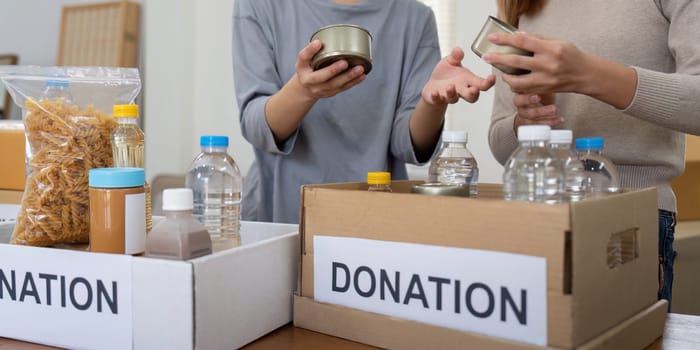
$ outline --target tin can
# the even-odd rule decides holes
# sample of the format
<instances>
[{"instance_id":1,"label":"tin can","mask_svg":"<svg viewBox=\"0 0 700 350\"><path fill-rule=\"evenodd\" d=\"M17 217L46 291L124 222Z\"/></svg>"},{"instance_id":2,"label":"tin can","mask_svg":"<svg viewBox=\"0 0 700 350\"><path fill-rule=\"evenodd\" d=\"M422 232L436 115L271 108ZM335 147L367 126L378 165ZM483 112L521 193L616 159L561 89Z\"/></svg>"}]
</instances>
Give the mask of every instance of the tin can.
<instances>
[{"instance_id":1,"label":"tin can","mask_svg":"<svg viewBox=\"0 0 700 350\"><path fill-rule=\"evenodd\" d=\"M318 39L323 43L323 47L312 59L312 68L315 70L321 69L339 60L344 59L349 62L349 68L361 64L364 68L364 73L367 74L372 70L372 38L371 34L368 30L356 25L344 24L336 24L321 28L312 35L310 41Z\"/></svg>"},{"instance_id":2,"label":"tin can","mask_svg":"<svg viewBox=\"0 0 700 350\"><path fill-rule=\"evenodd\" d=\"M438 183L424 183L422 184L417 184L412 186L412 192L415 193L429 195L438 195L451 196L470 197L470 186L467 184L462 185L458 185Z\"/></svg>"},{"instance_id":3,"label":"tin can","mask_svg":"<svg viewBox=\"0 0 700 350\"><path fill-rule=\"evenodd\" d=\"M527 56L533 56L533 52L510 46L497 45L490 42L487 38L489 34L498 32L509 33L514 33L518 29L499 19L492 16L489 16L478 35L475 39L471 46L472 51L480 57L487 53L511 54ZM530 71L498 64L492 65L506 74L520 75L529 73Z\"/></svg>"},{"instance_id":4,"label":"tin can","mask_svg":"<svg viewBox=\"0 0 700 350\"><path fill-rule=\"evenodd\" d=\"M97 168L90 170L89 177L90 233L89 232L90 251L95 252L125 254L135 255L143 253L145 249L146 238L145 191L144 187L145 179L144 168Z\"/></svg>"}]
</instances>

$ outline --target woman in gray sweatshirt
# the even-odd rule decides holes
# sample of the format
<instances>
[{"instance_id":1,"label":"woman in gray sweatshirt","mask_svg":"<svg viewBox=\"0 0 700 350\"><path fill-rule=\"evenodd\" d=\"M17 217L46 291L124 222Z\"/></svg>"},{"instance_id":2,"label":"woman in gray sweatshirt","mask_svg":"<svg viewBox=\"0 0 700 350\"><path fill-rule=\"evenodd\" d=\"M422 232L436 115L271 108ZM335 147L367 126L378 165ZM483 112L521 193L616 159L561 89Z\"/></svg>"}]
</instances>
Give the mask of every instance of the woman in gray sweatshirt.
<instances>
[{"instance_id":1,"label":"woman in gray sweatshirt","mask_svg":"<svg viewBox=\"0 0 700 350\"><path fill-rule=\"evenodd\" d=\"M463 99L474 103L481 92L495 84L493 75L483 79L461 66L462 50L456 49L441 61L435 19L429 7L415 0L236 0L234 4L233 33L233 56L234 78L243 136L254 146L255 161L245 178L242 203L243 219L265 221L295 223L299 220L300 186L304 184L365 181L367 171L391 171L393 179L407 179L406 163L420 164L429 160L439 140L447 105ZM351 67L343 60L314 72L310 64L313 55L321 49L321 42L308 42L312 34L321 27L339 23L359 25L372 33L372 71L366 75L361 66Z\"/></svg>"},{"instance_id":2,"label":"woman in gray sweatshirt","mask_svg":"<svg viewBox=\"0 0 700 350\"><path fill-rule=\"evenodd\" d=\"M700 2L691 0L639 0L617 1L595 0L583 1L499 0L500 15L523 32L512 35L494 35L489 38L493 43L518 47L534 52L534 57L490 54L483 57L486 62L523 68L532 72L521 76L503 75L497 82L489 139L493 155L503 164L517 145L515 129L524 124L546 124L557 128L572 129L576 138L599 136L605 139L605 155L616 164L622 188L656 187L658 191L659 225L659 297L670 301L672 292L674 250L673 243L676 219L676 200L670 184L672 179L683 173L685 161L685 133L700 135Z\"/></svg>"}]
</instances>

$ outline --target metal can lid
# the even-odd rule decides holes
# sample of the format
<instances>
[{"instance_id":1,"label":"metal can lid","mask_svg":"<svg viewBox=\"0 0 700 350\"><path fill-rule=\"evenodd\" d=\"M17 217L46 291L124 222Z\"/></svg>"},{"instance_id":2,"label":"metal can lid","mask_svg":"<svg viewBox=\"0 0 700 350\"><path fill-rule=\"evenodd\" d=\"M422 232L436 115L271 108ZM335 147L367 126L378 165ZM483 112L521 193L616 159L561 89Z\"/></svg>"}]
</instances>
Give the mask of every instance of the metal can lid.
<instances>
[{"instance_id":1,"label":"metal can lid","mask_svg":"<svg viewBox=\"0 0 700 350\"><path fill-rule=\"evenodd\" d=\"M145 172L143 168L114 167L116 168L94 168L89 171L89 186L97 188L124 188L144 186L145 180Z\"/></svg>"},{"instance_id":2,"label":"metal can lid","mask_svg":"<svg viewBox=\"0 0 700 350\"><path fill-rule=\"evenodd\" d=\"M498 18L493 16L489 16L487 20L502 28L504 31L512 33L517 31L518 29L510 24Z\"/></svg>"},{"instance_id":3,"label":"metal can lid","mask_svg":"<svg viewBox=\"0 0 700 350\"><path fill-rule=\"evenodd\" d=\"M415 193L429 195L438 195L451 196L470 197L470 185L447 184L443 183L424 183L422 184L417 184L412 186L412 192Z\"/></svg>"},{"instance_id":4,"label":"metal can lid","mask_svg":"<svg viewBox=\"0 0 700 350\"><path fill-rule=\"evenodd\" d=\"M340 23L342 24L333 24L322 27L315 31L311 36L310 41L313 41L316 36L318 33L328 29L338 27L342 27L353 28L361 30L365 32L369 35L370 38L372 38L372 34L369 30L358 25L350 24L344 24Z\"/></svg>"}]
</instances>

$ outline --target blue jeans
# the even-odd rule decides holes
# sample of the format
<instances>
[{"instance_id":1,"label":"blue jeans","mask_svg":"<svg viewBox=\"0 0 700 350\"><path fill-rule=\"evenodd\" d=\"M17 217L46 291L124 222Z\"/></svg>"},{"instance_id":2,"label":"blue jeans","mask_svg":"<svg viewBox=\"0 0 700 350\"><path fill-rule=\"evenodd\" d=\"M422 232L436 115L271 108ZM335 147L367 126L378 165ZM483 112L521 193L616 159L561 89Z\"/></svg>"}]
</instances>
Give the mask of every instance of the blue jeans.
<instances>
[{"instance_id":1,"label":"blue jeans","mask_svg":"<svg viewBox=\"0 0 700 350\"><path fill-rule=\"evenodd\" d=\"M677 254L673 247L674 236L676 223L676 214L672 212L664 210L659 210L659 234L658 251L659 261L658 276L659 280L658 299L664 299L668 300L668 311L671 311L672 288L673 280L673 266L676 254Z\"/></svg>"}]
</instances>

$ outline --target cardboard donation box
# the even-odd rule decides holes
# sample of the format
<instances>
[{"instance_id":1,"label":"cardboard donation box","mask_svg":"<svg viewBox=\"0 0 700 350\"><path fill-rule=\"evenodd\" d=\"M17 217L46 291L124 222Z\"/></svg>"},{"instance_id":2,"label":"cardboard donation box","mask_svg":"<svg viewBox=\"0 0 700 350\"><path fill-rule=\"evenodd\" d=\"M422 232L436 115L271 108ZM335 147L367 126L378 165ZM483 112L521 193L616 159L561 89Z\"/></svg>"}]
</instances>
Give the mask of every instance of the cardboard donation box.
<instances>
[{"instance_id":1,"label":"cardboard donation box","mask_svg":"<svg viewBox=\"0 0 700 350\"><path fill-rule=\"evenodd\" d=\"M24 126L22 121L0 121L0 164L3 170L0 173L0 190L7 191L7 197L6 201L2 201L4 195L0 194L0 203L9 203L12 199L10 191L18 191L19 195L24 190L26 174L25 159L25 143Z\"/></svg>"},{"instance_id":2,"label":"cardboard donation box","mask_svg":"<svg viewBox=\"0 0 700 350\"><path fill-rule=\"evenodd\" d=\"M554 205L503 201L500 186L481 184L479 198L432 196L409 193L413 181L392 182L393 193L366 192L366 183L352 183L305 186L302 190L300 288L294 299L294 322L297 326L384 348L422 349L531 349L544 347L570 349L642 348L663 334L667 303L657 301L657 202L655 189L637 190L579 202Z\"/></svg>"},{"instance_id":3,"label":"cardboard donation box","mask_svg":"<svg viewBox=\"0 0 700 350\"><path fill-rule=\"evenodd\" d=\"M21 202L23 191L9 190L0 190L0 204L10 204L19 205ZM16 217L12 219L16 219Z\"/></svg>"},{"instance_id":4,"label":"cardboard donation box","mask_svg":"<svg viewBox=\"0 0 700 350\"><path fill-rule=\"evenodd\" d=\"M240 347L291 321L292 317L292 294L297 285L299 250L297 225L242 222L242 246L186 261L165 260L123 255L92 253L66 249L30 247L0 244L0 308L4 317L0 317L0 336L67 348L116 349L232 349ZM8 243L11 224L0 224L0 243Z\"/></svg>"}]
</instances>

